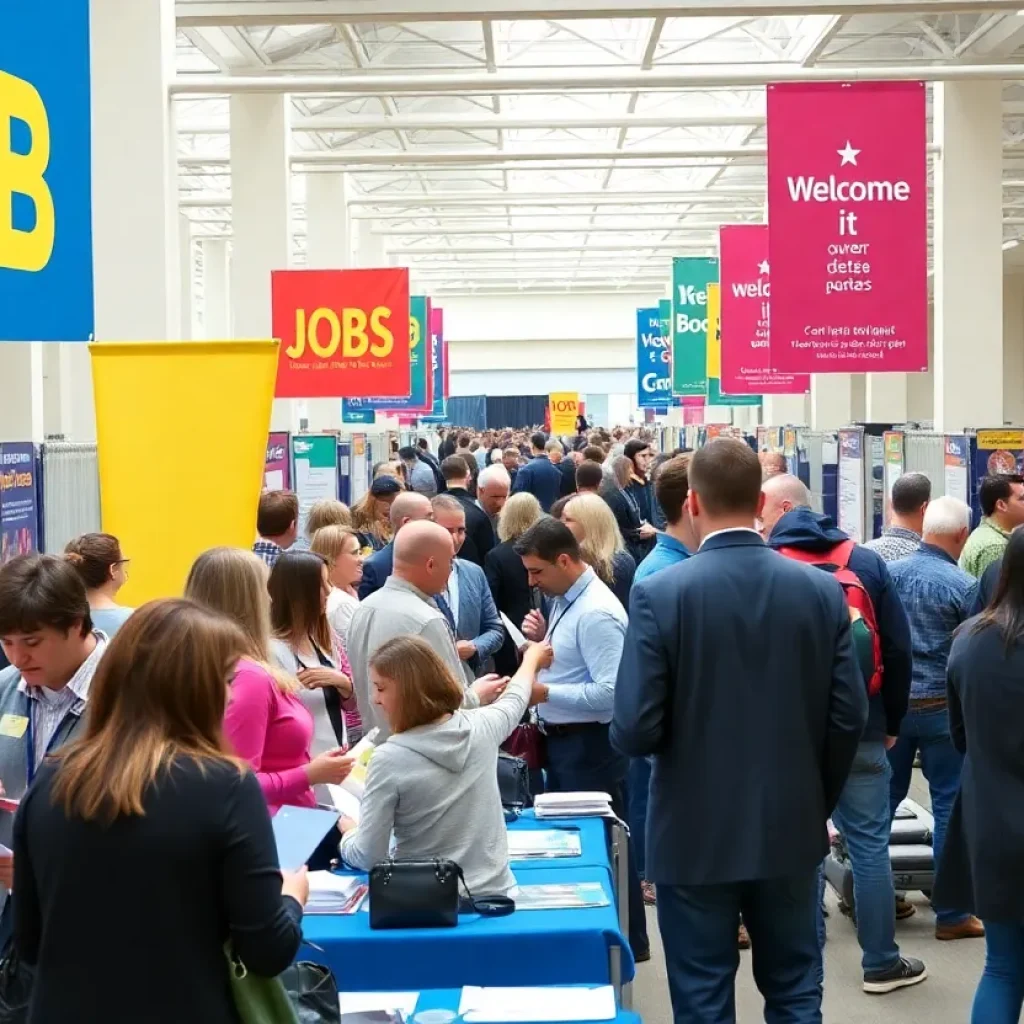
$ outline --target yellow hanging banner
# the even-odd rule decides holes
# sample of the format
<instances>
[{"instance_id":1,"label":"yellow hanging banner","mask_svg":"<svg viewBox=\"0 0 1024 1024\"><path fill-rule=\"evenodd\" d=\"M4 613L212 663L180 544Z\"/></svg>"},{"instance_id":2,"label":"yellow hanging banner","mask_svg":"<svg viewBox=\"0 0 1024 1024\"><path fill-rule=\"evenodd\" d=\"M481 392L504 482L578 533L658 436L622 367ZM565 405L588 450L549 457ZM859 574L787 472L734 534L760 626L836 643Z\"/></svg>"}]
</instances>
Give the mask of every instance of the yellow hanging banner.
<instances>
[{"instance_id":1,"label":"yellow hanging banner","mask_svg":"<svg viewBox=\"0 0 1024 1024\"><path fill-rule=\"evenodd\" d=\"M549 397L550 431L552 435L571 435L576 433L576 421L579 411L579 393L551 393Z\"/></svg>"},{"instance_id":2,"label":"yellow hanging banner","mask_svg":"<svg viewBox=\"0 0 1024 1024\"><path fill-rule=\"evenodd\" d=\"M124 555L131 560L129 580L118 599L135 607L152 599L180 595L193 560L205 550L221 545L249 548L255 539L256 514L263 478L278 356L277 341L213 341L205 342L108 342L91 344L103 529L119 538Z\"/></svg>"},{"instance_id":3,"label":"yellow hanging banner","mask_svg":"<svg viewBox=\"0 0 1024 1024\"><path fill-rule=\"evenodd\" d=\"M706 366L708 379L720 380L721 374L721 345L720 314L721 306L720 285L716 283L709 283L707 287L707 361Z\"/></svg>"}]
</instances>

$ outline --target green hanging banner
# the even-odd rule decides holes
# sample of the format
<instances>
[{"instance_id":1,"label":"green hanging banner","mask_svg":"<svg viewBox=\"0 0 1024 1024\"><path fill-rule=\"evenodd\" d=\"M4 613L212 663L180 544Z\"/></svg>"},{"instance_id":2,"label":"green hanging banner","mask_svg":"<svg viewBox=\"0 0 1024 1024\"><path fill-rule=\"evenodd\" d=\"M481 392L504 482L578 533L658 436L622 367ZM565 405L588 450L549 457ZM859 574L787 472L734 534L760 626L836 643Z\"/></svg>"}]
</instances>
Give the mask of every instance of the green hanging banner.
<instances>
[{"instance_id":1,"label":"green hanging banner","mask_svg":"<svg viewBox=\"0 0 1024 1024\"><path fill-rule=\"evenodd\" d=\"M718 281L718 259L702 257L674 257L673 263L672 310L672 392L674 396L703 396L707 394L708 384L707 375L708 285Z\"/></svg>"}]
</instances>

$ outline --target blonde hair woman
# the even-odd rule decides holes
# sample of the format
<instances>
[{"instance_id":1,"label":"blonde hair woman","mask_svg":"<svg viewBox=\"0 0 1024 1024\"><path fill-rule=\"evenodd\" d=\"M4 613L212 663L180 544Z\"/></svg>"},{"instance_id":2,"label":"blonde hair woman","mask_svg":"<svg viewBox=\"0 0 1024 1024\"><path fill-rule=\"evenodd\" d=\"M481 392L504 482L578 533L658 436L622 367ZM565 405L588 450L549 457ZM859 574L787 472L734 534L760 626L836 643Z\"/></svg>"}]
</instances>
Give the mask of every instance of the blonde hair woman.
<instances>
[{"instance_id":1,"label":"blonde hair woman","mask_svg":"<svg viewBox=\"0 0 1024 1024\"><path fill-rule=\"evenodd\" d=\"M533 605L531 588L520 556L514 552L514 544L543 514L537 498L526 492L511 495L501 512L498 525L499 544L486 554L484 567L486 576L498 611L505 614L518 629ZM510 675L516 671L519 662L518 653L511 637L506 634L503 646L495 655L495 668L501 674Z\"/></svg>"},{"instance_id":2,"label":"blonde hair woman","mask_svg":"<svg viewBox=\"0 0 1024 1024\"><path fill-rule=\"evenodd\" d=\"M198 604L235 622L245 637L244 654L235 667L224 724L225 734L235 752L252 766L272 813L284 805L316 806L312 785L342 781L351 770L351 761L329 751L311 760L310 751L314 727L312 715L299 697L300 685L294 677L270 663L270 601L267 589L267 568L257 556L246 550L224 547L212 549L199 556L189 574L184 595Z\"/></svg>"},{"instance_id":3,"label":"blonde hair woman","mask_svg":"<svg viewBox=\"0 0 1024 1024\"><path fill-rule=\"evenodd\" d=\"M615 517L608 505L601 497L591 494L582 494L571 498L564 507L562 520L574 535L579 543L583 560L593 568L598 576L616 595L628 612L629 595L636 569L636 563L632 555L627 551Z\"/></svg>"},{"instance_id":4,"label":"blonde hair woman","mask_svg":"<svg viewBox=\"0 0 1024 1024\"><path fill-rule=\"evenodd\" d=\"M332 628L343 644L347 644L348 628L358 603L358 587L363 575L362 565L363 559L361 545L357 534L353 529L338 525L331 525L318 530L312 537L311 550L324 557L327 562L332 588L327 604L327 616Z\"/></svg>"},{"instance_id":5,"label":"blonde hair woman","mask_svg":"<svg viewBox=\"0 0 1024 1024\"><path fill-rule=\"evenodd\" d=\"M17 955L35 968L28 1018L34 1021L145 1021L149 1024L239 1020L232 998L223 946L228 942L250 972L274 978L291 963L301 943L301 917L309 886L304 871L282 878L270 821L256 779L226 746L222 726L231 672L248 643L230 620L184 600L148 603L129 618L106 650L91 685L85 735L46 758L22 803L15 826L14 937ZM120 941L116 958L109 952Z\"/></svg>"},{"instance_id":6,"label":"blonde hair woman","mask_svg":"<svg viewBox=\"0 0 1024 1024\"><path fill-rule=\"evenodd\" d=\"M390 520L390 508L397 495L404 489L400 481L390 474L384 474L374 479L368 491L351 508L351 525L358 533L364 555L371 554L384 548L392 540L393 532Z\"/></svg>"},{"instance_id":7,"label":"blonde hair woman","mask_svg":"<svg viewBox=\"0 0 1024 1024\"><path fill-rule=\"evenodd\" d=\"M552 653L548 644L531 645L524 654L523 664L499 697L487 707L463 710L464 687L430 645L419 637L400 636L383 644L371 657L369 669L373 701L389 723L392 734L375 752L369 764L359 824L342 817L341 857L354 867L365 870L388 857L393 834L395 859L452 859L462 867L468 887L476 894L504 893L516 883L508 866L507 834L497 782L498 748L514 730L527 707L538 670L551 665Z\"/></svg>"},{"instance_id":8,"label":"blonde hair woman","mask_svg":"<svg viewBox=\"0 0 1024 1024\"><path fill-rule=\"evenodd\" d=\"M333 499L324 499L314 503L311 507L306 522L305 530L307 538L311 540L319 530L331 525L350 527L352 522L350 510L344 503Z\"/></svg>"}]
</instances>

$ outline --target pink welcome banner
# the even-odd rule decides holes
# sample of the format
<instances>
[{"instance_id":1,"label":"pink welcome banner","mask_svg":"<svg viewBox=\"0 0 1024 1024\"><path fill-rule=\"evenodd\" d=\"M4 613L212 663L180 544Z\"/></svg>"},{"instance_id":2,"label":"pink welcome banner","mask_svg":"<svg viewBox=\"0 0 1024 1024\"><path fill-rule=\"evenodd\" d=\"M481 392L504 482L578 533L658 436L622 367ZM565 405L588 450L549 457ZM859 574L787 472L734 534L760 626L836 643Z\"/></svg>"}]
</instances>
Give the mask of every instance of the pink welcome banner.
<instances>
[{"instance_id":1,"label":"pink welcome banner","mask_svg":"<svg viewBox=\"0 0 1024 1024\"><path fill-rule=\"evenodd\" d=\"M921 371L927 370L926 120L924 83L857 83L771 84L767 97L769 252L771 283L770 351L772 370L786 373Z\"/></svg>"},{"instance_id":2,"label":"pink welcome banner","mask_svg":"<svg viewBox=\"0 0 1024 1024\"><path fill-rule=\"evenodd\" d=\"M768 226L760 224L722 226L719 235L721 366L721 391L728 395L803 394L810 390L810 376L776 373L772 371L769 344L770 271Z\"/></svg>"}]
</instances>

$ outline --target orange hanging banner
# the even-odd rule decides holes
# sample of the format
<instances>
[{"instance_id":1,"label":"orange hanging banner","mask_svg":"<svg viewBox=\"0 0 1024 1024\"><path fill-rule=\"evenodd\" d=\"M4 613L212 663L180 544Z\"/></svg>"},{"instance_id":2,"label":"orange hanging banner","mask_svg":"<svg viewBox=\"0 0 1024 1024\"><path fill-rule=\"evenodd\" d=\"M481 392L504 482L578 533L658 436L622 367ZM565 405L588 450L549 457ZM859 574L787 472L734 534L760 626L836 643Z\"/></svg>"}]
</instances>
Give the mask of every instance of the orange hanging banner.
<instances>
[{"instance_id":1,"label":"orange hanging banner","mask_svg":"<svg viewBox=\"0 0 1024 1024\"><path fill-rule=\"evenodd\" d=\"M274 271L272 275L273 333L281 341L275 398L358 398L372 396L403 398L410 395L409 275L406 268L387 269Z\"/></svg>"}]
</instances>

